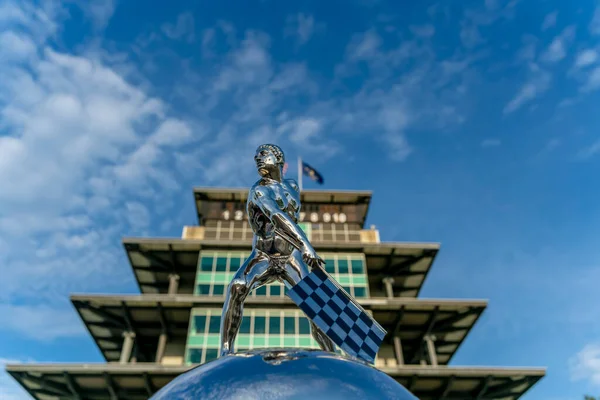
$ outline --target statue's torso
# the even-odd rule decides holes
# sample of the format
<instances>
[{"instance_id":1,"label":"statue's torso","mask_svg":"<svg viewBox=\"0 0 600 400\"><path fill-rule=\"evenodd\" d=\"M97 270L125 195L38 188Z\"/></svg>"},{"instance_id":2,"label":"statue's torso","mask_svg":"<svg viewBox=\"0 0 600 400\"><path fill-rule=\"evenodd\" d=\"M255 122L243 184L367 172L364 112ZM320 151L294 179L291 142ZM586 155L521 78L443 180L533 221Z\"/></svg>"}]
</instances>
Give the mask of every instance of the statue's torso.
<instances>
[{"instance_id":1,"label":"statue's torso","mask_svg":"<svg viewBox=\"0 0 600 400\"><path fill-rule=\"evenodd\" d=\"M275 255L287 255L291 254L294 248L285 240L275 233L275 228L254 201L254 193L255 188L261 186L269 188L277 208L282 211L286 212L294 222L297 222L301 206L299 193L291 181L285 180L282 182L268 182L260 181L255 184L248 197L247 207L248 221L255 235L254 242L254 246L258 249L268 254Z\"/></svg>"}]
</instances>

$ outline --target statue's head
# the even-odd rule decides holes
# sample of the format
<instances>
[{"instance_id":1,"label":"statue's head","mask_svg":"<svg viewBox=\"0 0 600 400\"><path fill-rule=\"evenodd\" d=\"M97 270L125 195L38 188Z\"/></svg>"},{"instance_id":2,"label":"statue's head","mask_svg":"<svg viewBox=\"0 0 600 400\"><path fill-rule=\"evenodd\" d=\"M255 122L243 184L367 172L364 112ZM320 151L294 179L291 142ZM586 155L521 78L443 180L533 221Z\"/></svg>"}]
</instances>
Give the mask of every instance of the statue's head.
<instances>
[{"instance_id":1,"label":"statue's head","mask_svg":"<svg viewBox=\"0 0 600 400\"><path fill-rule=\"evenodd\" d=\"M280 174L285 162L285 157L283 152L279 146L272 144L263 144L258 147L254 158L255 160L257 169L259 174L264 177L273 175L276 171Z\"/></svg>"}]
</instances>

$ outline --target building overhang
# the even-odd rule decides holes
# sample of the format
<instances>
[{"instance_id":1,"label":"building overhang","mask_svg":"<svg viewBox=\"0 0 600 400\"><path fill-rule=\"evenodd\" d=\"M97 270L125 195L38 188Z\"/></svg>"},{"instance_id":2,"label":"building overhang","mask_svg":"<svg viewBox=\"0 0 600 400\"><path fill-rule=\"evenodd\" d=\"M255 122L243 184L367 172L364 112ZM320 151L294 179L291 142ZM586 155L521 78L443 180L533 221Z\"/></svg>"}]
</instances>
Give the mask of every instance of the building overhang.
<instances>
[{"instance_id":1,"label":"building overhang","mask_svg":"<svg viewBox=\"0 0 600 400\"><path fill-rule=\"evenodd\" d=\"M140 289L141 293L166 293L169 285L169 275L175 274L180 276L179 287L181 293L193 293L200 250L251 251L251 241L224 241L198 240L174 238L124 238L123 243ZM387 242L377 243L348 243L333 242L314 244L317 252L356 252L365 254L370 288L383 288L383 279L387 277L395 278L392 285L395 297L417 297L440 247L438 243Z\"/></svg>"},{"instance_id":2,"label":"building overhang","mask_svg":"<svg viewBox=\"0 0 600 400\"><path fill-rule=\"evenodd\" d=\"M37 400L79 399L112 400L145 400L180 374L189 370L194 366L163 366L151 363L123 364L15 364L7 365L7 371ZM518 399L545 375L545 369L533 368L512 368L425 366L401 366L392 368L380 368L385 372L414 393L420 400L479 399L497 400L506 399Z\"/></svg>"},{"instance_id":3,"label":"building overhang","mask_svg":"<svg viewBox=\"0 0 600 400\"><path fill-rule=\"evenodd\" d=\"M372 197L372 191L332 190L302 190L300 196L302 205L316 204L321 205L352 205L363 206L356 210L360 213L357 216L360 226L364 227L368 212L369 205ZM203 225L206 215L204 215L208 204L221 204L225 202L245 203L249 192L249 188L225 188L203 187L194 188L194 196L199 224Z\"/></svg>"},{"instance_id":4,"label":"building overhang","mask_svg":"<svg viewBox=\"0 0 600 400\"><path fill-rule=\"evenodd\" d=\"M110 362L119 360L123 343L123 333L132 331L136 336L136 344L134 354L138 361L154 361L159 335L164 332L173 337L185 338L187 334L191 310L196 307L205 308L222 308L223 299L212 296L182 295L141 295L137 296L123 295L73 295L70 299L106 360ZM401 338L406 363L416 363L421 354L423 340L427 334L434 336L438 363L443 366L448 363L470 331L485 308L487 303L481 300L454 300L397 298L393 299L381 298L366 298L359 301L362 306L373 313L373 317L389 332L383 343L392 344L394 335ZM248 309L297 309L296 305L287 298L276 299L256 297L247 299L245 304Z\"/></svg>"}]
</instances>

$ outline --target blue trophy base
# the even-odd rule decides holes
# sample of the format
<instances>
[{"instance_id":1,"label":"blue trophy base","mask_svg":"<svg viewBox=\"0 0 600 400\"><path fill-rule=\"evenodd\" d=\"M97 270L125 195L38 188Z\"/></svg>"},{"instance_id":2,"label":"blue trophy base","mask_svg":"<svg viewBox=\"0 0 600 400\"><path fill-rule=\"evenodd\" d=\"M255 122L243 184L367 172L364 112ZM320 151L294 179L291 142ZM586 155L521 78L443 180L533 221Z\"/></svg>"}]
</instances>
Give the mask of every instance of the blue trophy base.
<instances>
[{"instance_id":1,"label":"blue trophy base","mask_svg":"<svg viewBox=\"0 0 600 400\"><path fill-rule=\"evenodd\" d=\"M179 376L154 395L151 400L215 399L298 400L302 399L353 400L375 399L384 400L416 400L418 399L392 378L365 362L318 350L287 348L260 349L232 354L201 365Z\"/></svg>"}]
</instances>

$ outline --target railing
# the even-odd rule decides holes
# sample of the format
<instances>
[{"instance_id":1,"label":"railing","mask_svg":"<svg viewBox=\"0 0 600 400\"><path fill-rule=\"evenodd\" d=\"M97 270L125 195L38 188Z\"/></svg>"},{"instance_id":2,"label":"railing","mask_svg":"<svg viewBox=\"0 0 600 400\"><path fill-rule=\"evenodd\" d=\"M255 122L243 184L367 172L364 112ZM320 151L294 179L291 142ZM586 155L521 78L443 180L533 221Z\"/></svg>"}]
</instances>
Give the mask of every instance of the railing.
<instances>
[{"instance_id":1,"label":"railing","mask_svg":"<svg viewBox=\"0 0 600 400\"><path fill-rule=\"evenodd\" d=\"M357 229L347 224L321 224L299 223L300 226L305 232L313 243L326 242L359 243L380 243L379 231L373 228L366 230ZM233 221L218 221L211 226L185 226L183 230L182 238L186 239L209 240L251 241L254 233L247 222Z\"/></svg>"}]
</instances>

